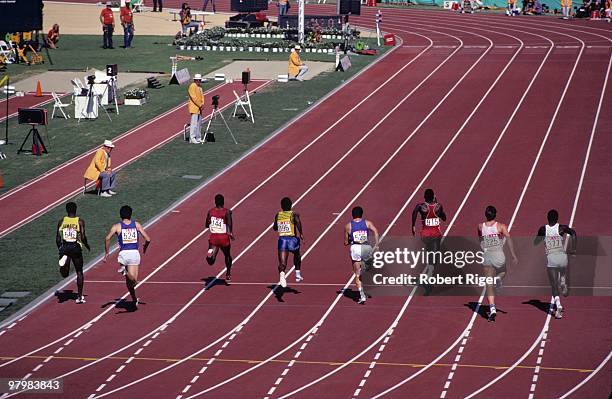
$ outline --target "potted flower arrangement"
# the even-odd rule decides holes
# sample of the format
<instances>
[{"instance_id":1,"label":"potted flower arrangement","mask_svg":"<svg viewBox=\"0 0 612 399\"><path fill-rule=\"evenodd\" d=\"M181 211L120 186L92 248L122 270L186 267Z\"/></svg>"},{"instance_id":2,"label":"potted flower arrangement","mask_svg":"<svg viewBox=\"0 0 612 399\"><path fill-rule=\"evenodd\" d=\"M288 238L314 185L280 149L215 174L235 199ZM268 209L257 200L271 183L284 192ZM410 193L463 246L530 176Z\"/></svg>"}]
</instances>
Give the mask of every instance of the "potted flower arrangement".
<instances>
[{"instance_id":1,"label":"potted flower arrangement","mask_svg":"<svg viewBox=\"0 0 612 399\"><path fill-rule=\"evenodd\" d=\"M148 92L144 89L132 89L124 92L124 100L125 98L124 105L141 105L146 104L148 96Z\"/></svg>"}]
</instances>

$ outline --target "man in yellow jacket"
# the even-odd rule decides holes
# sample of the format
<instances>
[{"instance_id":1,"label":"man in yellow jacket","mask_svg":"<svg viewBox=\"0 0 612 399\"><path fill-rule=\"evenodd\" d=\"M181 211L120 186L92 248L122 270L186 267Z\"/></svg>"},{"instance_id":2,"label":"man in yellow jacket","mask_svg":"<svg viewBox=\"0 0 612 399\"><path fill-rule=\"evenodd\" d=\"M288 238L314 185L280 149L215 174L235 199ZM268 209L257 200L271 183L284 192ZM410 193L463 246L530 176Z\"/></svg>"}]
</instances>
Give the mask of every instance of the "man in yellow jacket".
<instances>
[{"instance_id":1,"label":"man in yellow jacket","mask_svg":"<svg viewBox=\"0 0 612 399\"><path fill-rule=\"evenodd\" d=\"M301 59L299 55L301 48L298 44L291 51L289 60L288 71L289 77L299 81L303 81L303 77L308 70L308 68Z\"/></svg>"},{"instance_id":2,"label":"man in yellow jacket","mask_svg":"<svg viewBox=\"0 0 612 399\"><path fill-rule=\"evenodd\" d=\"M88 167L85 172L84 177L89 180L96 181L101 180L101 191L100 196L105 197L109 197L115 194L114 190L116 186L116 172L111 169L111 159L110 155L115 145L109 140L105 140L101 148L97 150Z\"/></svg>"},{"instance_id":3,"label":"man in yellow jacket","mask_svg":"<svg viewBox=\"0 0 612 399\"><path fill-rule=\"evenodd\" d=\"M188 88L188 110L191 115L190 128L190 138L189 142L193 144L199 144L203 143L201 135L202 110L204 105L204 95L201 86L201 80L202 78L200 74L195 74L193 81Z\"/></svg>"}]
</instances>

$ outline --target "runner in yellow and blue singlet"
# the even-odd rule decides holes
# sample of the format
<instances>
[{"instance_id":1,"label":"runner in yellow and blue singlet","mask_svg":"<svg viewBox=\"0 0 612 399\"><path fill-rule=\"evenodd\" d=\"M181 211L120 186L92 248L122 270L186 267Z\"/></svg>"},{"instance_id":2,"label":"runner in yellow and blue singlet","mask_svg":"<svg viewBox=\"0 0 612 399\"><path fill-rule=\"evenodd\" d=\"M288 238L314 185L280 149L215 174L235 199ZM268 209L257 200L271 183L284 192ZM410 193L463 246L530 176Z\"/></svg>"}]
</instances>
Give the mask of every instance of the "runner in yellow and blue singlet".
<instances>
[{"instance_id":1,"label":"runner in yellow and blue singlet","mask_svg":"<svg viewBox=\"0 0 612 399\"><path fill-rule=\"evenodd\" d=\"M281 210L276 214L273 226L273 229L278 232L279 236L278 243L278 256L279 264L278 268L279 274L279 285L284 288L287 285L286 280L286 269L289 252L293 254L293 259L296 272L296 282L302 281L301 266L300 241L303 240L302 226L299 214L292 210L292 202L287 196L281 200Z\"/></svg>"}]
</instances>

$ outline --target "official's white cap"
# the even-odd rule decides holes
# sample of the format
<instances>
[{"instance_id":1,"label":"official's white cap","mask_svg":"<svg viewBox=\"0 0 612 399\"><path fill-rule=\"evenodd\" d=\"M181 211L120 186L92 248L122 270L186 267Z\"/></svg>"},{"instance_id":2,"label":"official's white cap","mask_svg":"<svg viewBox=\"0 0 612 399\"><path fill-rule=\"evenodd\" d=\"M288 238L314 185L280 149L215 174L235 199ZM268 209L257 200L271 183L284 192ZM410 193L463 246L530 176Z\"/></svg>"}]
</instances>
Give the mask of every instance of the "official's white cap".
<instances>
[{"instance_id":1,"label":"official's white cap","mask_svg":"<svg viewBox=\"0 0 612 399\"><path fill-rule=\"evenodd\" d=\"M114 148L115 147L111 140L105 140L103 144L103 146L111 148Z\"/></svg>"},{"instance_id":2,"label":"official's white cap","mask_svg":"<svg viewBox=\"0 0 612 399\"><path fill-rule=\"evenodd\" d=\"M106 4L106 6L112 6L112 2L111 1L107 1Z\"/></svg>"},{"instance_id":3,"label":"official's white cap","mask_svg":"<svg viewBox=\"0 0 612 399\"><path fill-rule=\"evenodd\" d=\"M196 80L202 80L202 78L201 74L195 74L193 79Z\"/></svg>"},{"instance_id":4,"label":"official's white cap","mask_svg":"<svg viewBox=\"0 0 612 399\"><path fill-rule=\"evenodd\" d=\"M294 49L297 50L301 50L301 46L299 45L295 45Z\"/></svg>"}]
</instances>

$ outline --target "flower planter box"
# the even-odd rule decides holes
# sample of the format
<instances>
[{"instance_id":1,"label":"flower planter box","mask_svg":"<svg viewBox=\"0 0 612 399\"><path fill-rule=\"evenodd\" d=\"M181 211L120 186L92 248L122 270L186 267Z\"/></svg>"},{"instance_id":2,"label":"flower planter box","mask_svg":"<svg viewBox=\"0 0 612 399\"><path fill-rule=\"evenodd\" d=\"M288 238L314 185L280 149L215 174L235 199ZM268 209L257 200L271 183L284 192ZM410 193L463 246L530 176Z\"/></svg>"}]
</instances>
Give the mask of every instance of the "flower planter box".
<instances>
[{"instance_id":1,"label":"flower planter box","mask_svg":"<svg viewBox=\"0 0 612 399\"><path fill-rule=\"evenodd\" d=\"M256 47L255 50L257 52L261 52L262 48L261 50L261 47Z\"/></svg>"},{"instance_id":2,"label":"flower planter box","mask_svg":"<svg viewBox=\"0 0 612 399\"><path fill-rule=\"evenodd\" d=\"M139 98L141 99L135 98L126 98L124 101L124 105L131 105L140 106L146 103L146 98Z\"/></svg>"},{"instance_id":3,"label":"flower planter box","mask_svg":"<svg viewBox=\"0 0 612 399\"><path fill-rule=\"evenodd\" d=\"M279 49L275 47L276 48L272 48L272 52L276 53L280 50Z\"/></svg>"},{"instance_id":4,"label":"flower planter box","mask_svg":"<svg viewBox=\"0 0 612 399\"><path fill-rule=\"evenodd\" d=\"M270 50L270 49L266 47L264 48L263 49L264 52L269 52Z\"/></svg>"},{"instance_id":5,"label":"flower planter box","mask_svg":"<svg viewBox=\"0 0 612 399\"><path fill-rule=\"evenodd\" d=\"M241 51L241 52L245 50L245 48L243 47L239 47L239 51Z\"/></svg>"},{"instance_id":6,"label":"flower planter box","mask_svg":"<svg viewBox=\"0 0 612 399\"><path fill-rule=\"evenodd\" d=\"M217 51L217 46L212 46L212 51Z\"/></svg>"},{"instance_id":7,"label":"flower planter box","mask_svg":"<svg viewBox=\"0 0 612 399\"><path fill-rule=\"evenodd\" d=\"M201 51L205 48L202 46L198 46L198 50Z\"/></svg>"},{"instance_id":8,"label":"flower planter box","mask_svg":"<svg viewBox=\"0 0 612 399\"><path fill-rule=\"evenodd\" d=\"M205 46L205 50L208 51L212 50L211 49L211 46Z\"/></svg>"},{"instance_id":9,"label":"flower planter box","mask_svg":"<svg viewBox=\"0 0 612 399\"><path fill-rule=\"evenodd\" d=\"M191 50L191 46L186 46L186 50Z\"/></svg>"},{"instance_id":10,"label":"flower planter box","mask_svg":"<svg viewBox=\"0 0 612 399\"><path fill-rule=\"evenodd\" d=\"M251 52L253 51L253 47L248 47L248 51Z\"/></svg>"}]
</instances>

